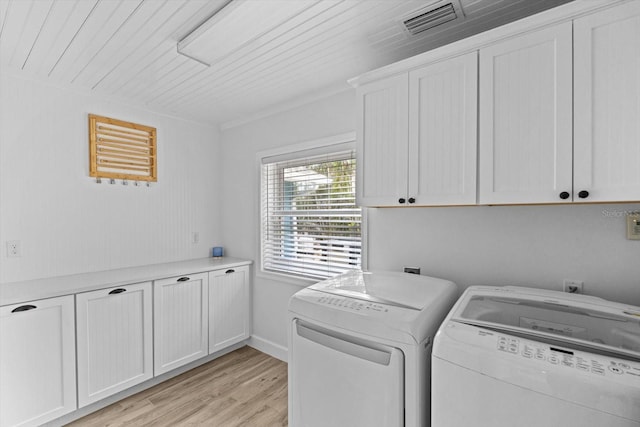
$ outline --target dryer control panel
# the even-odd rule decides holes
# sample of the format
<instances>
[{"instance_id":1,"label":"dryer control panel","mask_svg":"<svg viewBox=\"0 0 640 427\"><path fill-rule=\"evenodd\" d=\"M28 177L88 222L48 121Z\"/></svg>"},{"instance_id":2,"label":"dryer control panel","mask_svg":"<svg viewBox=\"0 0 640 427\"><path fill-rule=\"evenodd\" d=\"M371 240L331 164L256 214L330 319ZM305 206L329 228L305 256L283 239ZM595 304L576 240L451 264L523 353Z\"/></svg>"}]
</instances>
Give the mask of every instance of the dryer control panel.
<instances>
[{"instance_id":1,"label":"dryer control panel","mask_svg":"<svg viewBox=\"0 0 640 427\"><path fill-rule=\"evenodd\" d=\"M318 296L316 302L319 304L328 305L354 311L368 311L384 313L389 311L388 307L384 305L370 302L335 296Z\"/></svg>"},{"instance_id":2,"label":"dryer control panel","mask_svg":"<svg viewBox=\"0 0 640 427\"><path fill-rule=\"evenodd\" d=\"M340 316L348 327L348 318L367 319L378 322L383 322L385 326L390 322L405 322L414 318L420 312L375 301L368 301L351 297L315 291L308 288L300 291L291 299L289 310L320 321L332 322L337 321L336 316ZM379 326L364 327L368 329L381 327Z\"/></svg>"}]
</instances>

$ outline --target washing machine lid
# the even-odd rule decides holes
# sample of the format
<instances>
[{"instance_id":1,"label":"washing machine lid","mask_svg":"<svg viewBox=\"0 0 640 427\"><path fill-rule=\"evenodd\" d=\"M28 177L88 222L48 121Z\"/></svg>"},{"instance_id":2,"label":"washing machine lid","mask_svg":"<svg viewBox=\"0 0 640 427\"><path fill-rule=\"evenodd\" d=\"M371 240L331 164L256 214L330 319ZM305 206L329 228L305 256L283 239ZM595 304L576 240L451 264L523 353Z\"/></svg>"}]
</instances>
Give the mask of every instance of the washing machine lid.
<instances>
[{"instance_id":1,"label":"washing machine lid","mask_svg":"<svg viewBox=\"0 0 640 427\"><path fill-rule=\"evenodd\" d=\"M498 330L546 338L556 342L560 341L605 352L640 359L640 307L617 303L590 296L569 294L555 291L510 286L502 287L481 287L475 286L467 289L452 311L451 320Z\"/></svg>"},{"instance_id":2,"label":"washing machine lid","mask_svg":"<svg viewBox=\"0 0 640 427\"><path fill-rule=\"evenodd\" d=\"M330 294L343 296L355 299L412 310L422 310L428 307L441 298L443 283L452 283L436 278L388 271L366 272L355 270L318 283L309 287L309 289Z\"/></svg>"}]
</instances>

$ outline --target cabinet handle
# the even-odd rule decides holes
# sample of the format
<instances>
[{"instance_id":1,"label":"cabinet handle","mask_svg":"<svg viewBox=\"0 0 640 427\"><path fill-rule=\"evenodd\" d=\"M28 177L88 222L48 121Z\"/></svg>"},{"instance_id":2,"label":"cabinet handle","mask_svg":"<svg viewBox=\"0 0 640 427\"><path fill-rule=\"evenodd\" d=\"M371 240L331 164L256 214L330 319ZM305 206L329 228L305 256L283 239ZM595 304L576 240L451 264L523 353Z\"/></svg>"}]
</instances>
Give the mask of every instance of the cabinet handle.
<instances>
[{"instance_id":1,"label":"cabinet handle","mask_svg":"<svg viewBox=\"0 0 640 427\"><path fill-rule=\"evenodd\" d=\"M116 289L115 289L109 292L109 294L117 294L122 293L126 291L126 289L120 288Z\"/></svg>"},{"instance_id":2,"label":"cabinet handle","mask_svg":"<svg viewBox=\"0 0 640 427\"><path fill-rule=\"evenodd\" d=\"M176 280L179 282L184 282L190 280L190 278L188 277L182 277Z\"/></svg>"},{"instance_id":3,"label":"cabinet handle","mask_svg":"<svg viewBox=\"0 0 640 427\"><path fill-rule=\"evenodd\" d=\"M586 199L584 198L588 198L589 194L589 192L584 190L578 193L579 198Z\"/></svg>"},{"instance_id":4,"label":"cabinet handle","mask_svg":"<svg viewBox=\"0 0 640 427\"><path fill-rule=\"evenodd\" d=\"M33 305L23 305L12 310L12 313L21 312L30 310L38 308L37 307Z\"/></svg>"},{"instance_id":5,"label":"cabinet handle","mask_svg":"<svg viewBox=\"0 0 640 427\"><path fill-rule=\"evenodd\" d=\"M398 201L398 203L403 204L404 204L406 200L404 199L406 198L399 198Z\"/></svg>"},{"instance_id":6,"label":"cabinet handle","mask_svg":"<svg viewBox=\"0 0 640 427\"><path fill-rule=\"evenodd\" d=\"M235 272L235 270L233 269L229 269L227 270L226 270L225 274L230 274Z\"/></svg>"},{"instance_id":7,"label":"cabinet handle","mask_svg":"<svg viewBox=\"0 0 640 427\"><path fill-rule=\"evenodd\" d=\"M559 195L560 198L564 200L569 198L570 194L571 193L564 191L566 192L561 192Z\"/></svg>"},{"instance_id":8,"label":"cabinet handle","mask_svg":"<svg viewBox=\"0 0 640 427\"><path fill-rule=\"evenodd\" d=\"M408 199L408 202L411 204L415 203L415 198L412 197Z\"/></svg>"}]
</instances>

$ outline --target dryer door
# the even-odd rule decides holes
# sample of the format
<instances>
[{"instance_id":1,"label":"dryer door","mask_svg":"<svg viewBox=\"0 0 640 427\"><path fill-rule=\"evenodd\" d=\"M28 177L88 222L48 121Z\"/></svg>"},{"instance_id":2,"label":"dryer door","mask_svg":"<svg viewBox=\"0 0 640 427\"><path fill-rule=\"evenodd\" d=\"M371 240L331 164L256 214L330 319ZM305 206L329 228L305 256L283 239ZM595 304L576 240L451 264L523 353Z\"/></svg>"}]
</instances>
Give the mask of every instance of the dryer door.
<instances>
[{"instance_id":1,"label":"dryer door","mask_svg":"<svg viewBox=\"0 0 640 427\"><path fill-rule=\"evenodd\" d=\"M404 426L404 410L403 387L404 357L401 350L351 337L321 328L296 319L292 325L292 339L290 351L289 391L291 406L291 427L320 427L335 426L368 427L374 426L399 427Z\"/></svg>"}]
</instances>

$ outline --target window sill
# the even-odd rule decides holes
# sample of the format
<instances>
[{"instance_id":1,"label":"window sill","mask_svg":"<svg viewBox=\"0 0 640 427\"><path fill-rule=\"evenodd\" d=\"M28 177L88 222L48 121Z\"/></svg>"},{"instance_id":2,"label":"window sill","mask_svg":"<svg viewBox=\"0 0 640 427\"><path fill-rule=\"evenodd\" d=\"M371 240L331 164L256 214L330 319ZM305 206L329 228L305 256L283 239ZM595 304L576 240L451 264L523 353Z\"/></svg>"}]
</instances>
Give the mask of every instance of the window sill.
<instances>
[{"instance_id":1,"label":"window sill","mask_svg":"<svg viewBox=\"0 0 640 427\"><path fill-rule=\"evenodd\" d=\"M271 281L285 283L298 286L302 288L307 287L316 283L322 281L318 279L313 279L297 276L278 273L272 272L267 272L260 270L256 269L256 278L259 278Z\"/></svg>"}]
</instances>

